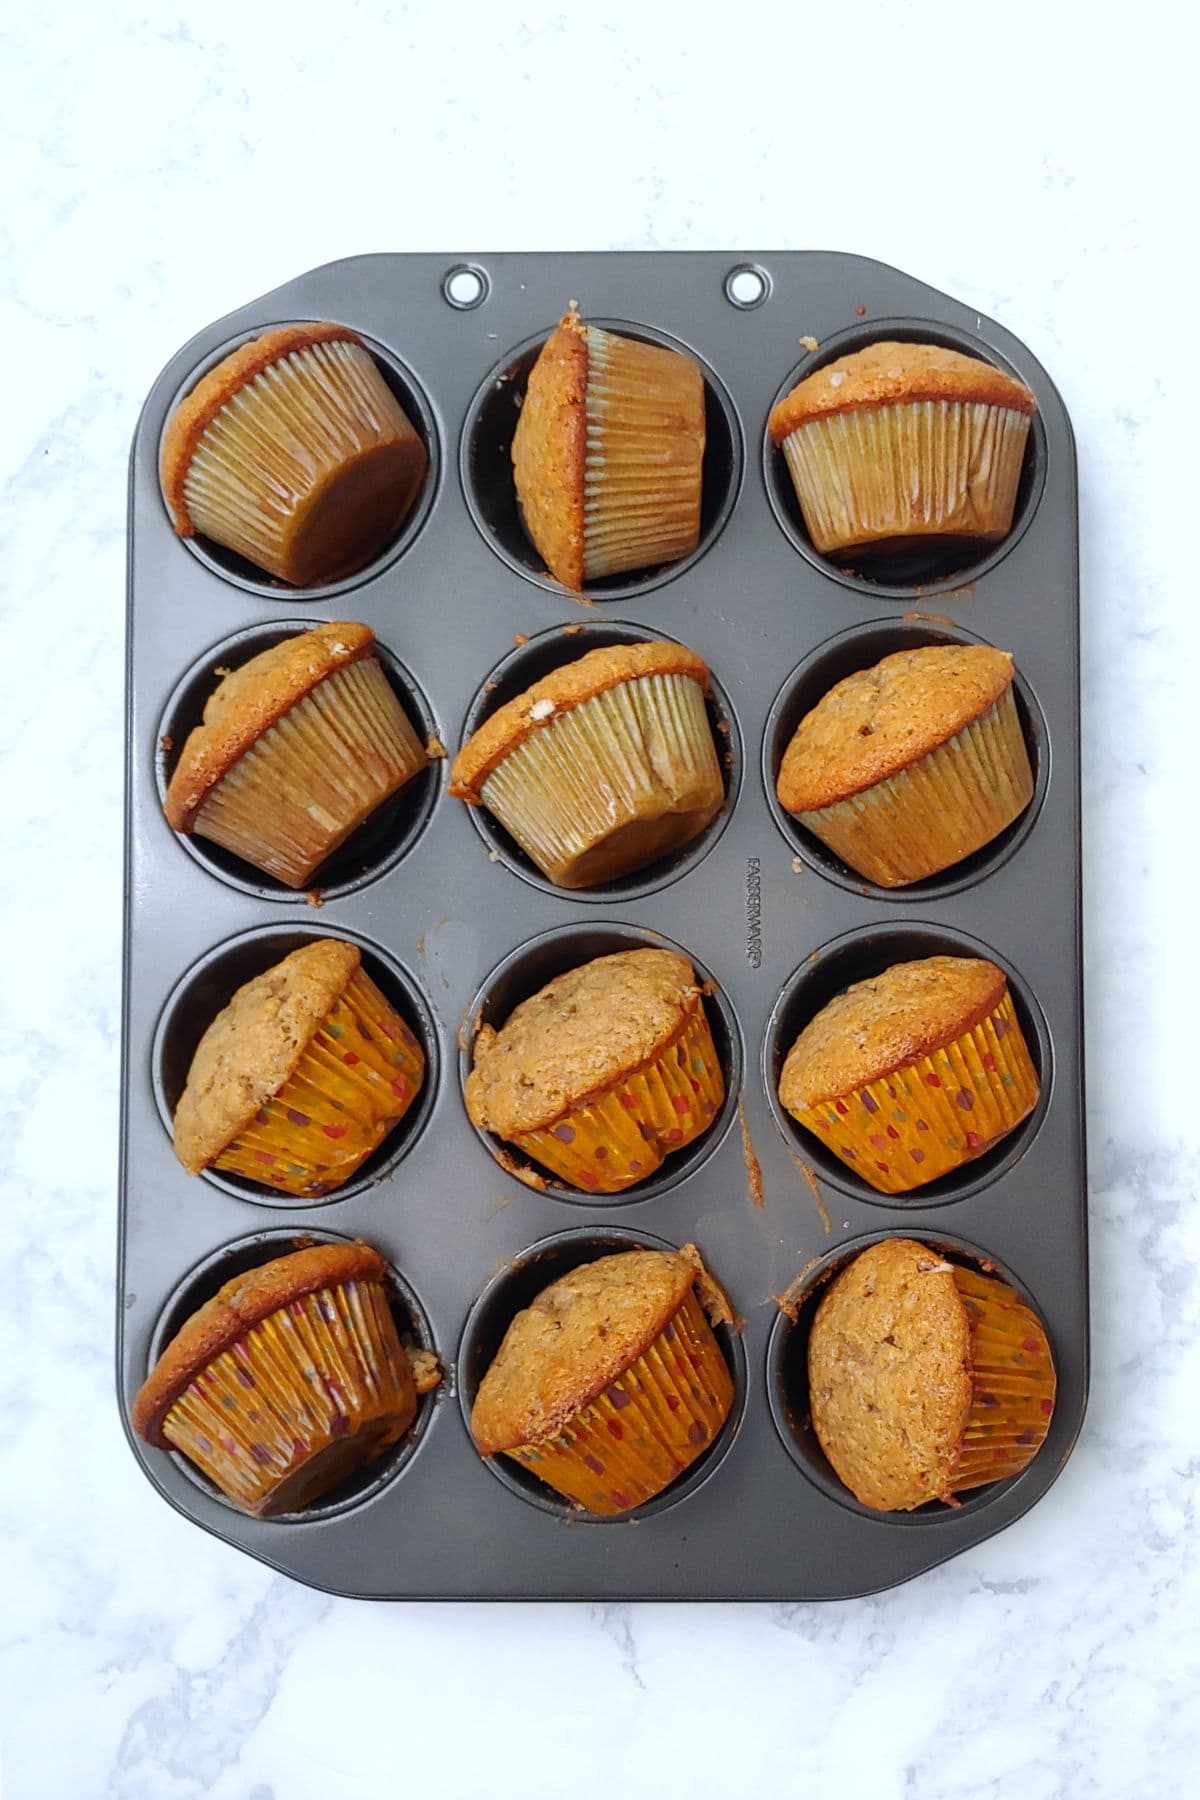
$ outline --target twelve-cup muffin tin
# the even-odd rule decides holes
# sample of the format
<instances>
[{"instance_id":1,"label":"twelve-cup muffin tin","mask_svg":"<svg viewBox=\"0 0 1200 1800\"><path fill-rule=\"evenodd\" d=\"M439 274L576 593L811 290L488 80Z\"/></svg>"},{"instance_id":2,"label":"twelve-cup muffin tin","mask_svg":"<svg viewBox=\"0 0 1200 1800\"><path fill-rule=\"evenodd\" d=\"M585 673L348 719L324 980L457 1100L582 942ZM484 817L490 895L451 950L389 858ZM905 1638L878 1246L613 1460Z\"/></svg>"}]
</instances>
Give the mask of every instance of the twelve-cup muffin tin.
<instances>
[{"instance_id":1,"label":"twelve-cup muffin tin","mask_svg":"<svg viewBox=\"0 0 1200 1800\"><path fill-rule=\"evenodd\" d=\"M196 1523L310 1585L364 1597L821 1598L864 1594L912 1576L992 1534L1030 1508L1064 1466L1084 1414L1087 1373L1086 1225L1081 1043L1077 530L1073 435L1059 395L1027 349L994 322L894 269L854 256L789 252L360 257L310 272L204 330L173 358L150 392L133 442L129 524L127 869L118 1382L123 1419L154 1357L187 1315L236 1271L314 1239L365 1237L388 1257L402 1326L439 1355L447 1374L403 1444L347 1487L297 1517L262 1522L236 1512L185 1460L130 1442L153 1484ZM492 820L445 794L448 762L436 761L337 855L315 893L294 895L200 840L174 837L159 804L173 758L222 670L318 620L366 620L415 723L450 753L486 713L552 667L598 645L671 636L701 652L715 673L710 710L727 766L727 805L698 842L637 877L576 894L551 888ZM1045 1317L1058 1370L1058 1404L1046 1446L1016 1480L905 1516L868 1513L833 1478L807 1422L803 1355L814 1287L855 1248L900 1232L994 1263ZM515 1464L479 1458L466 1428L474 1390L513 1313L561 1271L616 1247L696 1242L745 1323L721 1333L737 1394L721 1438L673 1487L638 1513L607 1522L574 1513ZM394 545L361 574L318 591L285 590L215 546L173 535L158 483L159 441L173 404L228 350L276 323L331 318L360 332L430 449L427 483ZM642 1185L606 1200L543 1184L469 1124L461 1097L471 1033L565 968L626 945L678 944L711 986L706 1002L726 1070L728 1101L706 1134ZM868 570L832 566L813 552L765 420L775 399L818 363L887 336L937 341L988 357L1021 377L1039 401L1012 529L1005 542L952 569L928 552ZM860 881L777 807L773 776L798 718L841 675L907 645L980 639L1012 651L1037 788L1030 810L995 843L945 875L889 893ZM312 935L349 937L423 1040L429 1066L422 1099L352 1182L320 1203L302 1204L216 1172L190 1178L174 1159L168 1123L201 1031L240 984ZM774 1093L781 1058L806 1020L839 988L894 961L941 952L987 955L1007 969L1043 1085L1039 1108L1008 1140L954 1175L901 1198L879 1196L786 1117ZM525 380L540 343L572 299L589 321L691 351L706 372L708 431L701 544L680 564L598 584L583 604L550 582L520 528L507 453Z\"/></svg>"}]
</instances>

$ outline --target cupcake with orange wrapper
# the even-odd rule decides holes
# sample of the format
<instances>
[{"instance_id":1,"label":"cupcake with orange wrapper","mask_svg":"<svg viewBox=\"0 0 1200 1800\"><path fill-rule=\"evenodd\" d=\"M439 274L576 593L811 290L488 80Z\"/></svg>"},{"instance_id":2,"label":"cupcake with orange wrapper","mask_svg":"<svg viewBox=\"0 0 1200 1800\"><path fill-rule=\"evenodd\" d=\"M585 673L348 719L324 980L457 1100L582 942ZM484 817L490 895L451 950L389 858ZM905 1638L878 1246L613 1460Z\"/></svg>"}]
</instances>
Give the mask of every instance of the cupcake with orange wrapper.
<instances>
[{"instance_id":1,"label":"cupcake with orange wrapper","mask_svg":"<svg viewBox=\"0 0 1200 1800\"><path fill-rule=\"evenodd\" d=\"M706 437L704 380L698 363L685 353L590 326L571 309L545 343L532 369L512 445L515 488L525 529L555 579L574 593L596 579L676 561L696 548L700 535L702 468Z\"/></svg>"},{"instance_id":2,"label":"cupcake with orange wrapper","mask_svg":"<svg viewBox=\"0 0 1200 1800\"><path fill-rule=\"evenodd\" d=\"M966 549L1002 539L1010 529L1035 397L1021 382L982 359L935 344L884 341L839 358L805 377L772 409L768 424L770 438L783 452L813 547L821 554L890 553L915 541L935 539L950 547Z\"/></svg>"},{"instance_id":3,"label":"cupcake with orange wrapper","mask_svg":"<svg viewBox=\"0 0 1200 1800\"><path fill-rule=\"evenodd\" d=\"M477 1392L471 1415L471 1432L482 1455L506 1454L577 1505L598 1516L611 1516L646 1503L666 1488L715 1440L733 1404L733 1379L711 1326L733 1321L728 1301L704 1268L694 1244L677 1251L626 1251L577 1267L545 1289L513 1321Z\"/></svg>"},{"instance_id":4,"label":"cupcake with orange wrapper","mask_svg":"<svg viewBox=\"0 0 1200 1800\"><path fill-rule=\"evenodd\" d=\"M278 327L233 351L216 365L177 406L164 432L160 464L163 490L175 529L182 536L202 535L292 586L307 587L338 580L367 564L399 530L423 483L428 463L426 448L358 334L345 326L322 322Z\"/></svg>"},{"instance_id":5,"label":"cupcake with orange wrapper","mask_svg":"<svg viewBox=\"0 0 1200 1800\"><path fill-rule=\"evenodd\" d=\"M498 1030L486 1024L478 1032L465 1093L468 1114L477 1128L502 1138L568 1184L593 1193L618 1193L657 1171L667 1157L705 1132L724 1100L724 1079L695 974L687 958L667 950L640 949L603 956L558 976L517 1007Z\"/></svg>"},{"instance_id":6,"label":"cupcake with orange wrapper","mask_svg":"<svg viewBox=\"0 0 1200 1800\"><path fill-rule=\"evenodd\" d=\"M1025 810L1033 794L1033 778L1014 695L1012 656L991 646L949 644L901 651L843 679L803 718L785 752L776 785L780 804L856 872L885 887L904 886L950 867L989 843Z\"/></svg>"},{"instance_id":7,"label":"cupcake with orange wrapper","mask_svg":"<svg viewBox=\"0 0 1200 1800\"><path fill-rule=\"evenodd\" d=\"M202 723L189 733L171 775L163 807L169 824L178 833L201 835L295 889L306 886L323 863L382 805L428 765L428 754L392 688L376 653L374 632L364 624L338 620L289 637L225 675L205 704Z\"/></svg>"},{"instance_id":8,"label":"cupcake with orange wrapper","mask_svg":"<svg viewBox=\"0 0 1200 1800\"><path fill-rule=\"evenodd\" d=\"M875 1244L856 1257L833 1281L816 1310L808 1343L809 1404L814 1432L836 1475L861 1503L878 1511L909 1510L936 1499L954 1505L956 1495L1017 1474L1033 1459L1048 1433L1054 1408L1056 1377L1046 1333L1038 1317L1003 1279L947 1262L934 1248L900 1237Z\"/></svg>"},{"instance_id":9,"label":"cupcake with orange wrapper","mask_svg":"<svg viewBox=\"0 0 1200 1800\"><path fill-rule=\"evenodd\" d=\"M986 959L936 956L892 966L881 974L854 984L830 1001L803 1030L785 1057L778 1094L784 1108L872 1187L884 1193L906 1193L965 1165L1005 1137L1035 1108L1040 1086L1003 971Z\"/></svg>"},{"instance_id":10,"label":"cupcake with orange wrapper","mask_svg":"<svg viewBox=\"0 0 1200 1800\"><path fill-rule=\"evenodd\" d=\"M229 1281L185 1323L163 1352L137 1395L132 1412L133 1427L147 1443L186 1455L239 1509L262 1518L303 1509L403 1438L415 1418L418 1394L436 1385L441 1375L431 1354L418 1351L415 1367L398 1334L386 1287L387 1264L379 1253L362 1242L313 1247L275 1259Z\"/></svg>"},{"instance_id":11,"label":"cupcake with orange wrapper","mask_svg":"<svg viewBox=\"0 0 1200 1800\"><path fill-rule=\"evenodd\" d=\"M317 1198L343 1185L405 1115L420 1091L426 1066L423 1051L407 1024L364 970L358 946L339 940L321 939L304 945L239 989L199 1040L173 1120L177 1158L193 1174L211 1166L296 1197Z\"/></svg>"},{"instance_id":12,"label":"cupcake with orange wrapper","mask_svg":"<svg viewBox=\"0 0 1200 1800\"><path fill-rule=\"evenodd\" d=\"M654 642L596 649L550 673L489 717L462 747L452 766L450 793L489 810L552 882L573 890L616 879L641 868L694 839L714 819L724 800L723 778L705 705L710 676L704 660L678 643Z\"/></svg>"}]
</instances>

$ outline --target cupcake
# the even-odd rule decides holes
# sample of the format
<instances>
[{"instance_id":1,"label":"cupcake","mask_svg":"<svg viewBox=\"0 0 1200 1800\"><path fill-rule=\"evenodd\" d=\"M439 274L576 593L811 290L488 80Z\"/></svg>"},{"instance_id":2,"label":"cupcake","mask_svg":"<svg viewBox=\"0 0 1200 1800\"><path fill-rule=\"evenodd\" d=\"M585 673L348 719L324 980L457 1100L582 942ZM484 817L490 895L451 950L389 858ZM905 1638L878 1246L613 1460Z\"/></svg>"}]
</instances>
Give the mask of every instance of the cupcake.
<instances>
[{"instance_id":1,"label":"cupcake","mask_svg":"<svg viewBox=\"0 0 1200 1800\"><path fill-rule=\"evenodd\" d=\"M424 445L356 332L331 322L279 327L234 351L209 372L177 407L166 426L161 453L161 484L178 535L204 534L284 582L303 588L337 580L368 563L397 532L423 483L428 459Z\"/></svg>"},{"instance_id":2,"label":"cupcake","mask_svg":"<svg viewBox=\"0 0 1200 1800\"><path fill-rule=\"evenodd\" d=\"M465 1095L468 1114L476 1128L496 1134L573 1187L602 1194L621 1192L656 1171L670 1155L706 1131L724 1101L724 1080L694 971L685 957L667 950L641 949L603 956L559 976L517 1007L498 1031L487 1024L478 1031Z\"/></svg>"},{"instance_id":3,"label":"cupcake","mask_svg":"<svg viewBox=\"0 0 1200 1800\"><path fill-rule=\"evenodd\" d=\"M212 1167L298 1197L319 1197L343 1185L406 1114L424 1079L424 1054L412 1032L361 966L359 947L337 939L310 941L240 988L203 1034L196 1051L173 1119L176 1157L191 1174Z\"/></svg>"},{"instance_id":4,"label":"cupcake","mask_svg":"<svg viewBox=\"0 0 1200 1800\"><path fill-rule=\"evenodd\" d=\"M149 1444L186 1455L240 1510L263 1517L302 1509L384 1452L404 1435L415 1417L417 1397L441 1377L431 1356L421 1353L419 1384L388 1305L385 1259L360 1242L323 1245L278 1258L229 1281L183 1325L164 1351L136 1397L132 1411L133 1429Z\"/></svg>"},{"instance_id":5,"label":"cupcake","mask_svg":"<svg viewBox=\"0 0 1200 1800\"><path fill-rule=\"evenodd\" d=\"M668 1487L714 1440L730 1411L733 1395L731 1374L709 1323L729 1322L732 1316L724 1296L705 1271L694 1245L679 1251L626 1251L578 1267L546 1288L513 1321L478 1390L471 1416L471 1432L482 1455L507 1454L572 1502L596 1515L610 1516L643 1504Z\"/></svg>"},{"instance_id":6,"label":"cupcake","mask_svg":"<svg viewBox=\"0 0 1200 1800\"><path fill-rule=\"evenodd\" d=\"M379 806L427 766L428 757L374 653L375 634L364 624L332 621L290 637L226 675L205 704L202 724L189 734L170 779L163 811L175 832L201 835L295 889L308 885L317 869Z\"/></svg>"},{"instance_id":7,"label":"cupcake","mask_svg":"<svg viewBox=\"0 0 1200 1800\"><path fill-rule=\"evenodd\" d=\"M959 1493L1017 1474L1032 1460L1047 1435L1054 1406L1056 1379L1047 1337L1039 1319L1005 1281L951 1264L922 1243L900 1237L875 1244L856 1257L835 1279L816 1310L808 1345L809 1402L814 1433L837 1476L862 1504L878 1511L910 1510L935 1499L952 1504Z\"/></svg>"},{"instance_id":8,"label":"cupcake","mask_svg":"<svg viewBox=\"0 0 1200 1800\"><path fill-rule=\"evenodd\" d=\"M1038 1077L1023 1036L1003 971L987 960L943 955L897 964L877 976L855 983L830 1001L802 1031L785 1058L778 1094L784 1108L872 1187L884 1193L908 1192L959 1168L1003 1139L1033 1110L1039 1095Z\"/></svg>"},{"instance_id":9,"label":"cupcake","mask_svg":"<svg viewBox=\"0 0 1200 1800\"><path fill-rule=\"evenodd\" d=\"M704 702L710 674L701 657L674 642L651 642L597 649L555 670L492 714L464 745L452 765L450 793L490 811L547 877L563 888L577 889L625 876L689 842L705 829L724 803L723 778Z\"/></svg>"},{"instance_id":10,"label":"cupcake","mask_svg":"<svg viewBox=\"0 0 1200 1800\"><path fill-rule=\"evenodd\" d=\"M706 432L704 380L699 365L688 355L589 326L570 310L544 345L532 370L512 445L515 487L525 529L555 579L574 592L603 577L675 561L692 551L699 542L702 468Z\"/></svg>"},{"instance_id":11,"label":"cupcake","mask_svg":"<svg viewBox=\"0 0 1200 1800\"><path fill-rule=\"evenodd\" d=\"M838 682L802 720L784 754L776 788L781 805L855 871L886 888L907 885L952 866L990 842L1022 813L1032 797L1033 779L1015 701L1011 655L988 646L951 644L901 651Z\"/></svg>"},{"instance_id":12,"label":"cupcake","mask_svg":"<svg viewBox=\"0 0 1200 1800\"><path fill-rule=\"evenodd\" d=\"M829 363L802 380L771 410L768 427L773 442L783 450L812 544L823 555L870 550L888 553L916 539L958 540L965 545L1000 540L1010 529L1027 437L1037 401L1023 384L986 361L934 344L883 341Z\"/></svg>"}]
</instances>

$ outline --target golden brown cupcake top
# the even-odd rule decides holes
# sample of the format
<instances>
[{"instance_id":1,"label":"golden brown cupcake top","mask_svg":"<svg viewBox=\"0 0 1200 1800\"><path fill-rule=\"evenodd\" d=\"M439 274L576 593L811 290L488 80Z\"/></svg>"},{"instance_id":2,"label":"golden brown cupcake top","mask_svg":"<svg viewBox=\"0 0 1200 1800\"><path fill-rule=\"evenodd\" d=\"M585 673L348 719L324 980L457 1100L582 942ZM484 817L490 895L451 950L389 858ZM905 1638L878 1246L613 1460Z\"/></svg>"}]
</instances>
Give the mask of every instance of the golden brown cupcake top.
<instances>
[{"instance_id":1,"label":"golden brown cupcake top","mask_svg":"<svg viewBox=\"0 0 1200 1800\"><path fill-rule=\"evenodd\" d=\"M362 962L358 946L339 940L320 939L304 945L240 988L208 1027L196 1049L174 1117L174 1146L179 1161L193 1174L209 1165L288 1079L319 1027Z\"/></svg>"},{"instance_id":2,"label":"golden brown cupcake top","mask_svg":"<svg viewBox=\"0 0 1200 1800\"><path fill-rule=\"evenodd\" d=\"M165 428L160 459L162 486L177 534L190 537L195 531L184 499L184 485L191 460L201 436L228 401L270 366L299 351L327 342L362 343L358 334L347 327L328 322L278 327L239 347L219 362L177 406Z\"/></svg>"},{"instance_id":3,"label":"golden brown cupcake top","mask_svg":"<svg viewBox=\"0 0 1200 1800\"><path fill-rule=\"evenodd\" d=\"M332 673L372 654L376 635L366 624L339 621L325 623L286 639L254 657L222 679L205 704L202 724L189 733L171 777L163 807L172 829L188 834L206 797L239 758L295 704Z\"/></svg>"},{"instance_id":4,"label":"golden brown cupcake top","mask_svg":"<svg viewBox=\"0 0 1200 1800\"><path fill-rule=\"evenodd\" d=\"M794 1112L856 1091L873 1080L942 1049L996 1010L1007 987L1004 972L988 960L941 955L894 965L881 974L853 984L829 1002L802 1031L785 1058L778 1095L784 1108Z\"/></svg>"},{"instance_id":5,"label":"golden brown cupcake top","mask_svg":"<svg viewBox=\"0 0 1200 1800\"><path fill-rule=\"evenodd\" d=\"M587 326L570 310L547 340L532 368L511 448L515 478L526 527L554 578L576 593L582 589L584 553L584 484L586 453L586 394L588 374Z\"/></svg>"},{"instance_id":6,"label":"golden brown cupcake top","mask_svg":"<svg viewBox=\"0 0 1200 1800\"><path fill-rule=\"evenodd\" d=\"M168 1412L195 1377L261 1321L292 1302L320 1290L355 1281L383 1281L386 1271L385 1259L371 1247L361 1242L317 1246L281 1257L231 1279L187 1321L167 1346L136 1396L131 1415L134 1430L147 1441L161 1448L170 1448L161 1428Z\"/></svg>"},{"instance_id":7,"label":"golden brown cupcake top","mask_svg":"<svg viewBox=\"0 0 1200 1800\"><path fill-rule=\"evenodd\" d=\"M982 359L933 344L887 341L873 344L834 361L805 377L772 409L767 426L772 439L778 445L798 427L814 419L854 409L923 401L949 401L997 406L1031 415L1036 409L1036 400L1024 384Z\"/></svg>"},{"instance_id":8,"label":"golden brown cupcake top","mask_svg":"<svg viewBox=\"0 0 1200 1800\"><path fill-rule=\"evenodd\" d=\"M950 1267L937 1251L910 1239L896 1238L869 1247L837 1276L817 1308L808 1346L809 1397L814 1430L837 1475L862 1503L880 1510L914 1507L933 1497L949 1499L972 1397L973 1379L970 1320Z\"/></svg>"},{"instance_id":9,"label":"golden brown cupcake top","mask_svg":"<svg viewBox=\"0 0 1200 1800\"><path fill-rule=\"evenodd\" d=\"M944 743L991 707L1013 682L1012 656L991 646L949 644L898 651L838 682L801 721L784 754L777 784L779 802L792 814L816 810L846 799L899 772Z\"/></svg>"},{"instance_id":10,"label":"golden brown cupcake top","mask_svg":"<svg viewBox=\"0 0 1200 1800\"><path fill-rule=\"evenodd\" d=\"M647 1349L678 1309L703 1267L694 1245L679 1251L628 1251L606 1256L577 1268L545 1288L512 1322L479 1388L472 1411L471 1430L481 1454L487 1455L553 1437L572 1414L585 1406Z\"/></svg>"},{"instance_id":11,"label":"golden brown cupcake top","mask_svg":"<svg viewBox=\"0 0 1200 1800\"><path fill-rule=\"evenodd\" d=\"M709 668L700 656L680 644L656 642L598 648L550 672L522 694L501 706L477 729L459 751L452 766L449 793L478 804L482 786L496 767L535 731L552 723L558 716L623 683L647 677L679 674L689 676L708 689Z\"/></svg>"},{"instance_id":12,"label":"golden brown cupcake top","mask_svg":"<svg viewBox=\"0 0 1200 1800\"><path fill-rule=\"evenodd\" d=\"M519 1004L499 1030L483 1025L474 1042L474 1066L466 1084L466 1106L473 1124L506 1138L543 1129L652 1060L680 1032L702 1003L701 991L689 961L668 950L640 949L603 956L556 977L535 995Z\"/></svg>"}]
</instances>

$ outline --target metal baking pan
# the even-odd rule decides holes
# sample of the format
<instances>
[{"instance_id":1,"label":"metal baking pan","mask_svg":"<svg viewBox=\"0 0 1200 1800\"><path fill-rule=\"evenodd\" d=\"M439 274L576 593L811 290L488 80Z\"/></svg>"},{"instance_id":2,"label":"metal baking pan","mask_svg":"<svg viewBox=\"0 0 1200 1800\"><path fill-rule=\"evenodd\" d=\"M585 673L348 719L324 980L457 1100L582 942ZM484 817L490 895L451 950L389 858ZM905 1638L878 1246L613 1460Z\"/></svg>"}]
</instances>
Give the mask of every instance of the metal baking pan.
<instances>
[{"instance_id":1,"label":"metal baking pan","mask_svg":"<svg viewBox=\"0 0 1200 1800\"><path fill-rule=\"evenodd\" d=\"M123 1420L154 1354L184 1316L237 1268L323 1235L367 1238L391 1260L397 1309L448 1370L404 1445L350 1487L297 1518L259 1521L234 1511L185 1461L130 1442L149 1479L178 1511L254 1556L319 1589L372 1597L812 1599L860 1595L912 1577L1012 1523L1044 1494L1068 1457L1085 1411L1088 1347L1081 1023L1077 499L1072 429L1055 387L1025 347L997 324L893 268L849 255L763 252L360 257L310 272L205 329L174 357L151 389L133 441L129 513L126 885L118 1385ZM159 801L171 757L222 669L309 623L341 617L369 622L412 712L452 753L482 711L593 645L650 635L681 639L712 665L714 718L727 751L728 805L701 840L661 866L608 888L570 894L549 887L487 818L448 796L442 760L334 860L314 904L166 827ZM906 1516L869 1514L832 1477L806 1423L803 1380L808 1284L870 1238L901 1232L989 1258L1032 1298L1046 1321L1059 1373L1059 1400L1046 1446L1015 1481ZM696 1242L746 1322L723 1337L737 1386L732 1419L702 1460L641 1513L606 1523L575 1514L521 1470L481 1461L465 1426L473 1390L512 1313L559 1271L615 1245ZM328 318L354 326L371 345L431 452L426 489L396 544L360 575L317 592L280 589L220 550L174 537L158 486L159 438L174 403L229 347L281 321ZM678 943L707 977L731 1095L706 1135L648 1182L608 1201L529 1186L469 1124L462 1101L464 1023L503 1013L557 970L624 944ZM765 424L772 402L816 362L884 336L925 337L981 354L1018 373L1039 400L1012 534L969 566L947 569L933 557L862 574L814 555ZM1032 807L1002 839L948 874L887 894L856 879L779 811L772 792L779 755L803 710L840 675L905 644L977 637L1013 652L1037 785ZM216 1174L189 1178L175 1160L167 1124L198 1035L233 989L308 934L350 936L421 1035L430 1064L423 1101L348 1187L306 1206ZM1043 1083L1037 1113L993 1152L905 1200L875 1195L788 1120L773 1097L779 1061L802 1023L838 987L889 962L942 950L986 953L1008 970ZM543 575L517 519L507 453L524 381L539 344L571 299L588 320L688 348L706 369L708 426L703 537L696 554L668 568L598 584L583 605Z\"/></svg>"}]
</instances>

